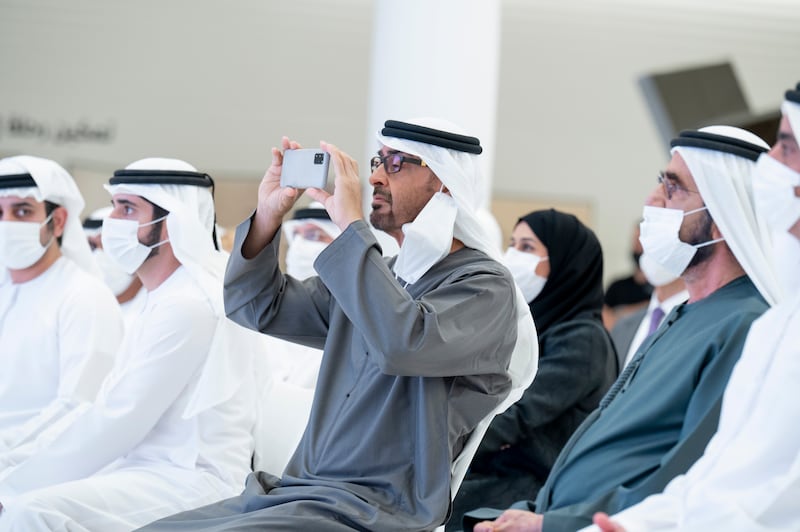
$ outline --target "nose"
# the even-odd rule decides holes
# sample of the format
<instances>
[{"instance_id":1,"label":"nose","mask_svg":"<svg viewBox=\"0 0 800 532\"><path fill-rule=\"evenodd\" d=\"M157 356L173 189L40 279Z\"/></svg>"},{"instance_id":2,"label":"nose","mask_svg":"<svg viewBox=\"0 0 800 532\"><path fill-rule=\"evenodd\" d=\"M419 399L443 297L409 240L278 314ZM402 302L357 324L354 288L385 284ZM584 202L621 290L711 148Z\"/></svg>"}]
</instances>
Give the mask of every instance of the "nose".
<instances>
[{"instance_id":1,"label":"nose","mask_svg":"<svg viewBox=\"0 0 800 532\"><path fill-rule=\"evenodd\" d=\"M645 201L645 205L649 206L664 207L666 206L666 196L663 184L658 183L654 189L650 193L647 197Z\"/></svg>"},{"instance_id":2,"label":"nose","mask_svg":"<svg viewBox=\"0 0 800 532\"><path fill-rule=\"evenodd\" d=\"M114 205L113 205L111 213L109 213L108 217L111 218L123 218L122 208L120 204L116 204Z\"/></svg>"},{"instance_id":3,"label":"nose","mask_svg":"<svg viewBox=\"0 0 800 532\"><path fill-rule=\"evenodd\" d=\"M387 175L383 168L383 166L381 163L370 176L368 181L370 185L374 187L377 185L388 185Z\"/></svg>"}]
</instances>

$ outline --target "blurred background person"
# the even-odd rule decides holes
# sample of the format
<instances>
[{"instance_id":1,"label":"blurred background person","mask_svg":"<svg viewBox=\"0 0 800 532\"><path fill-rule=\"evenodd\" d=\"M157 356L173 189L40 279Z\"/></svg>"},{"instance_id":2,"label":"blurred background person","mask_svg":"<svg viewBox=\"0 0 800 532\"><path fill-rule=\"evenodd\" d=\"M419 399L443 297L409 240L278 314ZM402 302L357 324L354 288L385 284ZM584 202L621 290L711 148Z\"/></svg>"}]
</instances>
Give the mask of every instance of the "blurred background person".
<instances>
[{"instance_id":1,"label":"blurred background person","mask_svg":"<svg viewBox=\"0 0 800 532\"><path fill-rule=\"evenodd\" d=\"M300 280L306 279L317 274L313 266L315 260L325 247L342 232L331 220L327 212L319 202L313 202L306 208L300 208L295 211L291 220L284 222L283 226L283 232L287 242L286 263L287 273Z\"/></svg>"},{"instance_id":2,"label":"blurred background person","mask_svg":"<svg viewBox=\"0 0 800 532\"><path fill-rule=\"evenodd\" d=\"M493 420L454 501L454 510L448 525L449 530L460 529L462 513L481 506L508 506L520 499L535 498L561 449L577 427L597 405L617 376L617 358L609 335L602 323L601 312L603 297L602 279L603 261L601 246L595 235L574 216L551 209L531 212L518 220L511 237L511 244L503 258L529 304L539 336L540 355L538 371L533 384L524 392L522 398Z\"/></svg>"},{"instance_id":3,"label":"blurred background person","mask_svg":"<svg viewBox=\"0 0 800 532\"><path fill-rule=\"evenodd\" d=\"M232 248L235 234L231 228L222 226L218 224L216 226L216 234L219 244L220 248L226 252L226 253L230 253Z\"/></svg>"},{"instance_id":4,"label":"blurred background person","mask_svg":"<svg viewBox=\"0 0 800 532\"><path fill-rule=\"evenodd\" d=\"M633 272L629 275L614 279L607 288L604 295L603 316L604 324L609 331L613 328L617 320L645 307L650 299L653 288L649 283L644 273L640 267L640 258L644 252L639 238L640 232L638 221L632 234L631 247L631 258L633 262Z\"/></svg>"}]
</instances>

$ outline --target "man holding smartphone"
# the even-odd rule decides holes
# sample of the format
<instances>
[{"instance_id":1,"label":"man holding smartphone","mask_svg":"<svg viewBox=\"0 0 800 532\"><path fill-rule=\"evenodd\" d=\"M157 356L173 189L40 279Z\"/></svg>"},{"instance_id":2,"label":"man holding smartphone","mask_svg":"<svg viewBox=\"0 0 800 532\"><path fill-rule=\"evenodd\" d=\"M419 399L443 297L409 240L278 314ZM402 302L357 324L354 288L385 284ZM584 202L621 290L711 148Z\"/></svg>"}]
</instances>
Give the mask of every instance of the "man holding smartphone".
<instances>
[{"instance_id":1,"label":"man holding smartphone","mask_svg":"<svg viewBox=\"0 0 800 532\"><path fill-rule=\"evenodd\" d=\"M482 151L478 139L457 133L451 123L423 118L413 123L389 121L378 135L380 150L372 162L372 224L396 238L401 247L397 259L385 259L362 213L361 190L356 161L330 143L321 142L321 149L330 154L335 176L334 193L309 188L309 196L322 203L342 233L320 255L314 265L318 276L301 281L285 275L278 268L279 226L303 190L280 187L283 152L300 146L284 137L261 184L256 212L239 227L226 274L225 299L228 316L242 325L301 344L325 348L309 422L297 450L284 471L258 472L249 477L245 491L238 497L152 523L145 530L211 530L246 529L338 531L347 530L430 530L446 521L450 508L451 464L480 420L492 414L508 395L522 360L529 373L539 351L532 319L509 272L495 259L498 254L475 215L481 189L476 156Z\"/></svg>"}]
</instances>

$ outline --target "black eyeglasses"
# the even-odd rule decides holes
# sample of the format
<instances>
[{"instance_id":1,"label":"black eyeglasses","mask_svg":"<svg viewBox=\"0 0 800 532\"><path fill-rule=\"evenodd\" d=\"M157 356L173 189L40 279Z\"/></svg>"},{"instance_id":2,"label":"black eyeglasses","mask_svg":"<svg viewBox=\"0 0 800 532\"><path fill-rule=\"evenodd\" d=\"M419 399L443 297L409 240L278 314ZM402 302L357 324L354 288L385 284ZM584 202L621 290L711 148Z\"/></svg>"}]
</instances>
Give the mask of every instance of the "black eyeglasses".
<instances>
[{"instance_id":1,"label":"black eyeglasses","mask_svg":"<svg viewBox=\"0 0 800 532\"><path fill-rule=\"evenodd\" d=\"M371 172L375 172L382 163L387 174L394 174L400 171L402 168L403 163L410 163L425 167L428 165L421 159L415 158L399 153L391 153L384 156L374 156L370 161Z\"/></svg>"},{"instance_id":2,"label":"black eyeglasses","mask_svg":"<svg viewBox=\"0 0 800 532\"><path fill-rule=\"evenodd\" d=\"M668 200L671 200L674 193L678 191L693 193L700 193L697 191L688 189L680 185L672 178L668 175L663 172L659 172L657 176L657 180L659 184L663 186Z\"/></svg>"}]
</instances>

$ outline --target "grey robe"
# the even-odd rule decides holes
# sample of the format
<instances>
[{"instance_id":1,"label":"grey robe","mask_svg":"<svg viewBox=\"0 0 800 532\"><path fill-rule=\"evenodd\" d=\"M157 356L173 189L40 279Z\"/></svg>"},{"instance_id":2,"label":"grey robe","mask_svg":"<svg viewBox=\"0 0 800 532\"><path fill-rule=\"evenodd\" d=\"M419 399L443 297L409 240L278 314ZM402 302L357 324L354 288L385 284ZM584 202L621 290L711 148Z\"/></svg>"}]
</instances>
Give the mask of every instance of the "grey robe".
<instances>
[{"instance_id":1,"label":"grey robe","mask_svg":"<svg viewBox=\"0 0 800 532\"><path fill-rule=\"evenodd\" d=\"M251 475L241 496L153 523L146 530L406 530L431 530L445 521L450 505L450 465L474 426L505 398L511 388L507 369L516 339L516 318L513 280L506 268L481 253L466 247L447 256L414 284L404 289L391 272L367 224L356 221L322 252L314 265L320 276L301 282L282 274L278 267L278 237L252 261L241 258L240 249L250 221L239 226L226 276L225 291L226 311L235 322L296 343L325 348L310 418L302 440L280 479L262 474Z\"/></svg>"}]
</instances>

